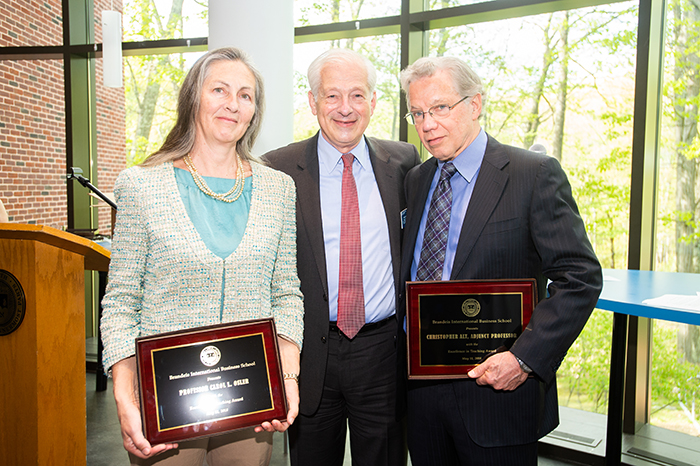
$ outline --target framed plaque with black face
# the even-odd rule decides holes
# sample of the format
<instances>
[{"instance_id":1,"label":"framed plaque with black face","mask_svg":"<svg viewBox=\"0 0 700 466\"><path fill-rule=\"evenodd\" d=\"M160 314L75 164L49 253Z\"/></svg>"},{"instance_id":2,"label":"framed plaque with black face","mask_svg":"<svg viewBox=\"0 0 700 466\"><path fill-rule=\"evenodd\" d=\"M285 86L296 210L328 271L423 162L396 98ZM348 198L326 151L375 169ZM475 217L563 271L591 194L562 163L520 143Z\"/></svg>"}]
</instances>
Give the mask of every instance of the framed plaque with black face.
<instances>
[{"instance_id":1,"label":"framed plaque with black face","mask_svg":"<svg viewBox=\"0 0 700 466\"><path fill-rule=\"evenodd\" d=\"M436 379L467 378L467 373L491 354L509 348L527 325L537 302L536 283L534 279L521 280L477 280L410 282L406 283L407 309L408 379Z\"/></svg>"},{"instance_id":2,"label":"framed plaque with black face","mask_svg":"<svg viewBox=\"0 0 700 466\"><path fill-rule=\"evenodd\" d=\"M169 443L215 435L277 419L286 420L287 406L274 321L268 318L263 319L196 328L138 338L136 342L136 351L144 435L151 444Z\"/></svg>"}]
</instances>

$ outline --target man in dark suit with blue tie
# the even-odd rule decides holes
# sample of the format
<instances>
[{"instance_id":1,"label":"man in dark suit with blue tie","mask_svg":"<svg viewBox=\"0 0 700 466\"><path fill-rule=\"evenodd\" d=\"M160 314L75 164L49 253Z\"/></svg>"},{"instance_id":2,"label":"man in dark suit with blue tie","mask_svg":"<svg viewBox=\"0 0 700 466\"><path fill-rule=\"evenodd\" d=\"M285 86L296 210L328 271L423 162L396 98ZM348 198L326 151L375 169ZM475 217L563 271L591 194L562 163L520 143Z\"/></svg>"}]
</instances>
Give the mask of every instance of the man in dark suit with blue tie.
<instances>
[{"instance_id":1,"label":"man in dark suit with blue tie","mask_svg":"<svg viewBox=\"0 0 700 466\"><path fill-rule=\"evenodd\" d=\"M408 443L412 465L537 465L537 441L559 424L555 374L567 351L585 325L602 289L602 271L589 241L564 171L554 158L499 143L480 128L479 119L482 109L483 90L479 77L461 60L449 57L421 58L402 72L401 79L410 111L407 116L432 158L410 171L405 180L408 213L403 245L402 280L515 279L536 278L539 299L529 323L509 350L493 355L469 372L467 379L408 381Z\"/></svg>"},{"instance_id":2,"label":"man in dark suit with blue tie","mask_svg":"<svg viewBox=\"0 0 700 466\"><path fill-rule=\"evenodd\" d=\"M297 264L304 300L304 341L299 378L300 390L300 414L289 430L292 466L343 465L347 425L353 465L400 466L405 464L405 438L404 434L405 390L397 368L399 334L403 333L396 313L401 250L402 218L405 208L403 181L407 171L421 161L414 145L363 136L376 104L376 71L368 59L349 49L331 49L315 59L309 67L309 103L321 129L315 136L268 153L264 157L272 166L290 175L295 180L297 191Z\"/></svg>"}]
</instances>

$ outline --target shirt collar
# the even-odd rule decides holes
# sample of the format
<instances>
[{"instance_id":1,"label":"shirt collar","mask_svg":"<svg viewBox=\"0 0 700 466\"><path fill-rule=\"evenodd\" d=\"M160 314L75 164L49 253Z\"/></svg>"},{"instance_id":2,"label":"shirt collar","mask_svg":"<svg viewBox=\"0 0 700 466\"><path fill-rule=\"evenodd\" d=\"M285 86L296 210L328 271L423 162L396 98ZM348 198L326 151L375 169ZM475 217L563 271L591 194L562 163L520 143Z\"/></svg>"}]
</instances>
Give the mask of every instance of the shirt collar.
<instances>
[{"instance_id":1,"label":"shirt collar","mask_svg":"<svg viewBox=\"0 0 700 466\"><path fill-rule=\"evenodd\" d=\"M330 144L324 137L322 132L319 132L318 145L317 150L320 170L328 175L335 170L338 165L343 168L342 156L343 154ZM370 166L369 152L364 135L357 146L351 150L352 153L363 168Z\"/></svg>"},{"instance_id":2,"label":"shirt collar","mask_svg":"<svg viewBox=\"0 0 700 466\"><path fill-rule=\"evenodd\" d=\"M484 130L482 128L476 138L456 157L451 161L454 165L459 173L467 182L471 183L478 171L481 165L483 160L488 139ZM438 171L440 171L445 162L438 162Z\"/></svg>"}]
</instances>

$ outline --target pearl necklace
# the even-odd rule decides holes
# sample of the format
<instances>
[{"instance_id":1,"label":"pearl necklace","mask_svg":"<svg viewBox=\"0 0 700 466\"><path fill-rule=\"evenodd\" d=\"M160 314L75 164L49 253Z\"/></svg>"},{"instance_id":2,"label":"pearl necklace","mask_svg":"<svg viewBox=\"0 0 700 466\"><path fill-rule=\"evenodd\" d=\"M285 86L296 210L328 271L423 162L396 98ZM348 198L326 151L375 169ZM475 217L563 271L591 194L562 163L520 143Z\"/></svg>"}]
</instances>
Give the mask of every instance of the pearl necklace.
<instances>
[{"instance_id":1,"label":"pearl necklace","mask_svg":"<svg viewBox=\"0 0 700 466\"><path fill-rule=\"evenodd\" d=\"M195 183L202 192L207 195L218 200L229 203L235 202L242 195L244 184L244 177L242 161L238 155L236 155L238 164L236 181L233 187L227 193L216 193L210 189L203 178L198 172L188 153L183 159L191 174Z\"/></svg>"}]
</instances>

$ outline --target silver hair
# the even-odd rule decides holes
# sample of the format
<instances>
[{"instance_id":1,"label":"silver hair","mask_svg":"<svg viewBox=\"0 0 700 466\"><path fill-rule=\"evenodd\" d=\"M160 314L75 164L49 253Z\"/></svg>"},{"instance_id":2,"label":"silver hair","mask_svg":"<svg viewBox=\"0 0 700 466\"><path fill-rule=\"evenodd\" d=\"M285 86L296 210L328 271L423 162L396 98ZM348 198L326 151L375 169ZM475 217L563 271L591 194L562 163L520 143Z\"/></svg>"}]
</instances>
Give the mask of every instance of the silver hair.
<instances>
[{"instance_id":1,"label":"silver hair","mask_svg":"<svg viewBox=\"0 0 700 466\"><path fill-rule=\"evenodd\" d=\"M455 91L461 96L472 96L480 93L484 97L483 85L479 77L463 60L453 57L446 57L424 57L417 60L402 71L400 75L401 85L406 97L406 99L409 109L411 106L408 93L410 84L422 78L432 76L440 70L444 70L448 72L452 78L452 85Z\"/></svg>"},{"instance_id":2,"label":"silver hair","mask_svg":"<svg viewBox=\"0 0 700 466\"><path fill-rule=\"evenodd\" d=\"M342 48L333 48L318 56L309 66L307 73L310 89L314 97L317 98L321 83L321 73L325 65L329 64L348 65L357 65L365 69L367 74L367 85L370 94L375 91L377 79L377 74L374 66L368 58L350 49Z\"/></svg>"},{"instance_id":3,"label":"silver hair","mask_svg":"<svg viewBox=\"0 0 700 466\"><path fill-rule=\"evenodd\" d=\"M194 145L195 139L196 121L201 103L202 88L213 63L224 60L231 61L239 61L247 67L254 76L255 84L255 112L247 129L242 137L236 144L236 152L243 160L258 161L251 153L255 140L261 129L264 110L264 88L262 75L254 66L246 53L239 49L232 47L226 47L210 51L198 59L185 78L179 93L177 111L178 115L175 125L159 150L152 154L144 161L143 166L156 165L176 160L188 154Z\"/></svg>"}]
</instances>

